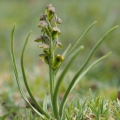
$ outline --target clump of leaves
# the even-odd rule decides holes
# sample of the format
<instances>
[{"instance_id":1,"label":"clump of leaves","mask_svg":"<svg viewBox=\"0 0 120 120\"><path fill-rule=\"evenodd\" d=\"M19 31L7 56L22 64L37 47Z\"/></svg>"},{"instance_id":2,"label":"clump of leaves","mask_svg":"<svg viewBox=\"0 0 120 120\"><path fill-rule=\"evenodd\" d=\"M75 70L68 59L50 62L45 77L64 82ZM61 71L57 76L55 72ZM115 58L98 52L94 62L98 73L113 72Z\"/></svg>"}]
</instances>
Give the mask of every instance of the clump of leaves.
<instances>
[{"instance_id":1,"label":"clump of leaves","mask_svg":"<svg viewBox=\"0 0 120 120\"><path fill-rule=\"evenodd\" d=\"M63 116L65 117L62 117L66 120L119 120L120 118L119 114L120 112L120 102L119 100L113 101L109 100L111 99L107 99L100 97L96 97L98 98L89 98L84 101L84 102L80 100L73 100L69 106L67 107L66 108Z\"/></svg>"},{"instance_id":2,"label":"clump of leaves","mask_svg":"<svg viewBox=\"0 0 120 120\"><path fill-rule=\"evenodd\" d=\"M21 56L21 66L23 77L24 82L27 90L31 98L35 105L35 107L30 103L24 92L20 83L17 67L14 52L14 48L13 43L14 38L15 24L12 31L11 36L11 54L13 63L14 71L18 87L23 98L33 111L43 119L55 119L59 120L63 119L64 120L63 115L64 117L64 107L67 100L69 94L75 86L88 71L96 64L107 57L112 53L110 52L103 56L94 62L86 68L87 65L93 55L109 33L110 33L118 27L118 26L112 27L109 31L104 34L102 38L98 41L89 54L85 61L72 79L70 84L68 86L67 90L66 90L62 99L59 103L58 101L59 101L58 97L59 89L64 78L64 77L69 69L70 66L74 60L84 47L83 45L79 46L79 44L83 37L89 32L91 28L95 25L96 21L88 27L88 28L73 46L71 48L71 44L69 44L65 51L64 51L62 55L56 53L56 49L59 48L57 47L62 48L62 44L58 38L61 33L60 29L58 28L58 24L62 24L62 20L57 16L55 9L52 4L50 4L46 6L45 12L40 18L40 22L38 26L41 29L42 35L36 39L35 40L35 41L40 43L39 48L43 49L43 53L39 55L42 60L48 65L49 71L49 88L45 98L43 102L43 106L40 106L33 95L29 87L24 68L24 64L23 60L24 56L24 53L31 31L28 35L24 44ZM68 62L66 66L63 68L62 72L57 80L56 81L56 76L62 64L67 58L69 56L71 57ZM48 110L48 104L50 104L50 108ZM50 103L49 100L49 94L50 96ZM97 112L95 115L98 114ZM90 105L92 104L91 102ZM95 112L97 111L92 111Z\"/></svg>"}]
</instances>

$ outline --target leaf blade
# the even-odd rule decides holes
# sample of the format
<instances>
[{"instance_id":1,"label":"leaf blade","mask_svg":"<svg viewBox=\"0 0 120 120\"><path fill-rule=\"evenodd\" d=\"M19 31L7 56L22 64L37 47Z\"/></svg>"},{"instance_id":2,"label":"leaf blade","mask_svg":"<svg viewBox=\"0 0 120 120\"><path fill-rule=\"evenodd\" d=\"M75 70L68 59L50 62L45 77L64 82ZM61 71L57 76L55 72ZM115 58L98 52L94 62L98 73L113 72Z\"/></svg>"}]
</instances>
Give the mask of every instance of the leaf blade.
<instances>
[{"instance_id":1,"label":"leaf blade","mask_svg":"<svg viewBox=\"0 0 120 120\"><path fill-rule=\"evenodd\" d=\"M14 34L16 26L16 24L14 24L11 34L11 48L10 46L11 51L11 55L13 66L15 76L19 91L20 91L21 95L26 102L35 113L44 119L44 115L43 115L36 110L30 103L25 95L23 90L20 84L18 72L16 62L14 51Z\"/></svg>"},{"instance_id":2,"label":"leaf blade","mask_svg":"<svg viewBox=\"0 0 120 120\"><path fill-rule=\"evenodd\" d=\"M23 78L26 88L32 100L35 104L36 106L39 110L40 111L47 117L49 117L49 116L38 103L35 99L29 87L26 76L24 67L24 63L23 62L25 49L29 39L30 35L32 32L31 30L28 35L24 44L21 56L21 66Z\"/></svg>"},{"instance_id":3,"label":"leaf blade","mask_svg":"<svg viewBox=\"0 0 120 120\"><path fill-rule=\"evenodd\" d=\"M76 81L75 77L72 82L70 84L68 88L65 93L60 106L60 110L59 113L61 117L62 113L62 110L67 99L67 97L71 91L80 80L92 67L103 59L107 57L112 53L110 51L109 53L105 55L97 60L86 69L80 76L81 77L78 77ZM75 81L75 82L74 83L74 81ZM70 85L71 85L71 86L70 87Z\"/></svg>"},{"instance_id":4,"label":"leaf blade","mask_svg":"<svg viewBox=\"0 0 120 120\"><path fill-rule=\"evenodd\" d=\"M66 55L65 57L67 57L73 50L78 44L81 40L90 30L95 24L97 21L96 21L92 23L88 28L81 36L74 45L71 49Z\"/></svg>"}]
</instances>

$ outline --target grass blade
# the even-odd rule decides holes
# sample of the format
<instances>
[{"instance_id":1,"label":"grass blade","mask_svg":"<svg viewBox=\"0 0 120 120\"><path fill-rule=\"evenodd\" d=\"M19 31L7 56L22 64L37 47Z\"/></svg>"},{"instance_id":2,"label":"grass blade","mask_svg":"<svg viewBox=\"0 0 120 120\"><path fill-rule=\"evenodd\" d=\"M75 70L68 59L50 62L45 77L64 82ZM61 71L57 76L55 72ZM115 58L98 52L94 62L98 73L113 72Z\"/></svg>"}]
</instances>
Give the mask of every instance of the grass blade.
<instances>
[{"instance_id":1,"label":"grass blade","mask_svg":"<svg viewBox=\"0 0 120 120\"><path fill-rule=\"evenodd\" d=\"M67 54L71 46L71 44L68 45L68 46L63 53L62 55L64 59Z\"/></svg>"}]
</instances>

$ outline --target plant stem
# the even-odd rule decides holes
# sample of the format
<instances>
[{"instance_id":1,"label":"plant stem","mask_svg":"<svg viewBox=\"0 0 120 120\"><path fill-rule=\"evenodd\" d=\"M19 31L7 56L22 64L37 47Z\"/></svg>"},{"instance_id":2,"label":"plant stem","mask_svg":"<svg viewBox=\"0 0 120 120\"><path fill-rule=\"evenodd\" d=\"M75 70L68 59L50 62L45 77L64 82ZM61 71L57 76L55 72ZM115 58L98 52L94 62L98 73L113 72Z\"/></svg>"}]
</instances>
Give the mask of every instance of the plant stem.
<instances>
[{"instance_id":1,"label":"plant stem","mask_svg":"<svg viewBox=\"0 0 120 120\"><path fill-rule=\"evenodd\" d=\"M50 87L51 101L52 101L54 89L54 69L53 71L52 66L54 59L54 54L53 47L52 34L50 37L50 50L49 63L49 69L50 83Z\"/></svg>"},{"instance_id":2,"label":"plant stem","mask_svg":"<svg viewBox=\"0 0 120 120\"><path fill-rule=\"evenodd\" d=\"M57 102L53 100L54 88L54 83L55 71L56 70L52 69L52 65L54 61L54 53L53 42L52 37L52 33L51 31L50 42L50 53L49 64L49 68L50 82L50 88L51 100L53 109L54 115L55 116L57 120L60 120L59 113L58 114L58 109L55 105L55 102Z\"/></svg>"}]
</instances>

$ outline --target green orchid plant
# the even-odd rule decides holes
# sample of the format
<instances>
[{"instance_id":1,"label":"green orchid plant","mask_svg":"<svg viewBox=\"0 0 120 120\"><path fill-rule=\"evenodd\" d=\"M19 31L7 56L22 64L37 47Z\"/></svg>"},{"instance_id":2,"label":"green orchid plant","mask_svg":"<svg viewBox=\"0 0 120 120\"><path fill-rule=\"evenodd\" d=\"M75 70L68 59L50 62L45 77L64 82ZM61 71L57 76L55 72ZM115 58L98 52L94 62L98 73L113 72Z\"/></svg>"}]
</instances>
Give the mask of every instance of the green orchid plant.
<instances>
[{"instance_id":1,"label":"green orchid plant","mask_svg":"<svg viewBox=\"0 0 120 120\"><path fill-rule=\"evenodd\" d=\"M41 30L42 35L36 39L34 41L40 43L39 48L43 49L43 53L42 53L38 56L48 65L49 69L49 89L51 108L52 109L48 110L48 104L47 95L45 98L43 102L43 106L40 106L40 105L36 100L31 91L29 87L24 68L24 64L23 60L24 56L24 52L29 38L31 33L32 32L29 33L27 37L22 51L21 58L21 66L24 83L30 97L34 103L35 107L32 105L26 96L20 83L17 67L14 52L14 33L16 25L15 24L11 33L11 53L14 71L18 87L20 92L22 96L25 101L29 106L41 119L62 120L64 112L63 114L65 104L70 93L75 86L90 69L99 62L107 57L112 53L110 52L108 53L97 60L87 67L86 67L88 64L91 58L101 44L107 36L109 34L117 28L119 27L117 26L114 27L104 34L102 38L98 41L89 54L85 61L80 68L73 78L72 78L70 83L63 96L62 100L59 100L59 89L64 78L71 65L74 60L80 53L84 48L83 44L80 46L79 44L82 39L91 29L94 25L95 25L96 21L89 26L88 28L76 42L71 48L71 44L69 44L67 48L65 50L62 55L56 53L56 49L58 48L62 48L62 43L58 40L59 36L61 33L60 28L59 30L58 25L62 23L62 20L58 17L52 4L50 4L46 6L45 12L40 18L40 22L38 26ZM57 80L56 81L56 76L62 64L67 58L69 56L70 58L66 65L62 70L62 71Z\"/></svg>"}]
</instances>

